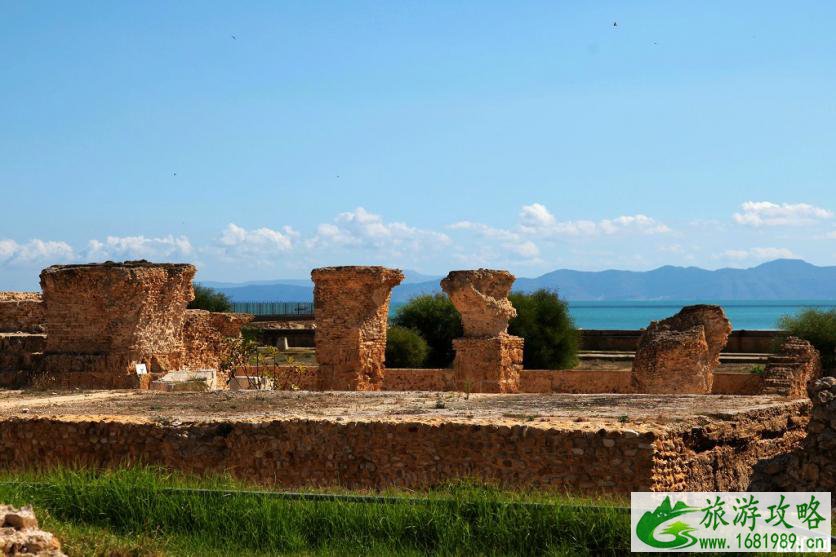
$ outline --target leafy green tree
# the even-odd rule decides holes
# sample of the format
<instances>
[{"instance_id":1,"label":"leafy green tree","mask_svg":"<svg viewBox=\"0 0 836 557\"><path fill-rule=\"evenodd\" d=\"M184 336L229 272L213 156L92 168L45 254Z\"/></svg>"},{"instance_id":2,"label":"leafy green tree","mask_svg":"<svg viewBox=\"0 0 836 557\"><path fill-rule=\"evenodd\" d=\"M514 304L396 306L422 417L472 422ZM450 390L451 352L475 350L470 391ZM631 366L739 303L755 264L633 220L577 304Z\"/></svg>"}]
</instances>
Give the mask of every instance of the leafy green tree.
<instances>
[{"instance_id":1,"label":"leafy green tree","mask_svg":"<svg viewBox=\"0 0 836 557\"><path fill-rule=\"evenodd\" d=\"M578 362L577 355L579 347L579 335L570 316L567 304L559 298L556 292L542 289L531 293L513 293L508 297L517 311L517 316L509 322L509 333L525 338L524 355L524 367L530 369L564 369L576 366Z\"/></svg>"},{"instance_id":2,"label":"leafy green tree","mask_svg":"<svg viewBox=\"0 0 836 557\"><path fill-rule=\"evenodd\" d=\"M807 309L795 315L785 315L779 321L778 326L791 335L807 340L817 348L821 354L823 367L827 369L836 369L836 309L827 310Z\"/></svg>"},{"instance_id":3,"label":"leafy green tree","mask_svg":"<svg viewBox=\"0 0 836 557\"><path fill-rule=\"evenodd\" d=\"M232 303L227 295L214 289L197 284L194 286L195 298L188 305L188 309L200 309L217 312L227 312L232 311Z\"/></svg>"},{"instance_id":4,"label":"leafy green tree","mask_svg":"<svg viewBox=\"0 0 836 557\"><path fill-rule=\"evenodd\" d=\"M447 368L453 363L454 353L451 340L463 336L463 330L460 315L446 295L442 294L417 296L398 309L392 323L418 332L428 344L429 350L424 365L431 368Z\"/></svg>"},{"instance_id":5,"label":"leafy green tree","mask_svg":"<svg viewBox=\"0 0 836 557\"><path fill-rule=\"evenodd\" d=\"M395 325L389 328L387 338L386 351L385 355L387 367L396 368L419 368L423 366L429 351L429 347L427 343L419 333L411 329Z\"/></svg>"}]
</instances>

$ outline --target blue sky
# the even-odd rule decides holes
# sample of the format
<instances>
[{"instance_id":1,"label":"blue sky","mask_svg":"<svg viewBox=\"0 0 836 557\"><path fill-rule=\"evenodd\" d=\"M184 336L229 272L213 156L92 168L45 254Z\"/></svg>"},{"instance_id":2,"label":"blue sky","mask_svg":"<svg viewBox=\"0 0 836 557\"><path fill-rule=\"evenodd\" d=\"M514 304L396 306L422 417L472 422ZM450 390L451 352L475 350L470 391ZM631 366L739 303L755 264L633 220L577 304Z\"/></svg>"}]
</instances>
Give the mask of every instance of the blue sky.
<instances>
[{"instance_id":1,"label":"blue sky","mask_svg":"<svg viewBox=\"0 0 836 557\"><path fill-rule=\"evenodd\" d=\"M232 281L307 276L311 267L332 264L384 264L434 273L478 266L502 267L530 277L559 267L649 269L663 264L746 267L777 257L799 257L818 264L836 264L836 32L836 4L821 2L348 2L5 2L0 15L0 289L36 288L38 270L51 263L134 258L196 262L202 279Z\"/></svg>"}]
</instances>

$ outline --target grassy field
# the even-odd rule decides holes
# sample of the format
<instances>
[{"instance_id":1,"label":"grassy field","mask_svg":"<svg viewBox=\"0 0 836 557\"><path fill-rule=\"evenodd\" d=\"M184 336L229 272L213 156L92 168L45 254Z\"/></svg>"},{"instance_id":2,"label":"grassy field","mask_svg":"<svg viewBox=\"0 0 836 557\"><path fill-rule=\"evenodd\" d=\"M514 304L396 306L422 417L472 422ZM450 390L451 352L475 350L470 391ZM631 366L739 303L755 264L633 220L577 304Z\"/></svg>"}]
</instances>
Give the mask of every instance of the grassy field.
<instances>
[{"instance_id":1,"label":"grassy field","mask_svg":"<svg viewBox=\"0 0 836 557\"><path fill-rule=\"evenodd\" d=\"M0 502L34 506L43 528L56 534L69 555L124 557L122 556L333 555L629 555L629 515L620 508L626 502L568 498L539 493L510 493L484 486L454 485L424 493L395 492L380 494L308 491L297 493L266 492L223 478L197 479L146 468L136 468L107 472L75 471L68 470L22 474L0 473Z\"/></svg>"},{"instance_id":2,"label":"grassy field","mask_svg":"<svg viewBox=\"0 0 836 557\"><path fill-rule=\"evenodd\" d=\"M0 501L16 504L33 504L44 527L58 535L70 555L362 555L619 555L629 550L629 515L598 501L569 500L534 494L507 493L486 487L459 485L420 494L390 493L383 499L334 500L322 493L308 492L299 497L244 491L247 487L223 479L201 480L169 475L145 468L103 473L63 471L22 475L0 475Z\"/></svg>"}]
</instances>

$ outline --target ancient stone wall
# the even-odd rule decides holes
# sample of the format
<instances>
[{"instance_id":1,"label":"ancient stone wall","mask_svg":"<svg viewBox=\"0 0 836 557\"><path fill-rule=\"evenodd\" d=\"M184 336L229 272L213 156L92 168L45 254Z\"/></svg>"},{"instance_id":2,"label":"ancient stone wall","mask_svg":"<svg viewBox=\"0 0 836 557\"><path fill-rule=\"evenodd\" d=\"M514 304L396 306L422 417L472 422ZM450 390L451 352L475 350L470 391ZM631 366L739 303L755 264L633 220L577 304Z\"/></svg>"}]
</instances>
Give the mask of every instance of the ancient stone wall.
<instances>
[{"instance_id":1,"label":"ancient stone wall","mask_svg":"<svg viewBox=\"0 0 836 557\"><path fill-rule=\"evenodd\" d=\"M228 355L231 347L229 340L241 337L241 328L253 319L253 315L236 313L214 312L190 309L186 311L186 315L183 332L183 354L180 369L189 370L217 370Z\"/></svg>"},{"instance_id":2,"label":"ancient stone wall","mask_svg":"<svg viewBox=\"0 0 836 557\"><path fill-rule=\"evenodd\" d=\"M240 479L291 488L309 486L361 489L421 489L461 479L492 481L509 488L538 488L584 494L608 493L625 495L632 491L741 489L748 485L752 462L776 454L798 438L789 421L799 408L788 406L749 411L719 423L703 418L666 429L653 429L637 424L634 428L573 423L552 426L535 421L516 424L454 419L406 420L260 419L253 421L214 417L209 421L163 421L133 417L98 420L87 417L32 416L0 419L0 467L13 469L73 464L103 467L124 466L126 462L140 462L190 473L233 474Z\"/></svg>"},{"instance_id":3,"label":"ancient stone wall","mask_svg":"<svg viewBox=\"0 0 836 557\"><path fill-rule=\"evenodd\" d=\"M678 314L664 320L652 322L640 339L633 365L632 385L636 393L678 393L707 394L712 392L713 372L719 365L719 356L731 332L731 325L720 306L697 305L683 308Z\"/></svg>"},{"instance_id":4,"label":"ancient stone wall","mask_svg":"<svg viewBox=\"0 0 836 557\"><path fill-rule=\"evenodd\" d=\"M41 294L32 292L0 292L0 333L14 333L18 332L31 333L43 333L44 313Z\"/></svg>"},{"instance_id":5,"label":"ancient stone wall","mask_svg":"<svg viewBox=\"0 0 836 557\"><path fill-rule=\"evenodd\" d=\"M523 339L507 334L508 321L517 314L507 297L515 278L510 272L498 270L478 269L479 270L452 271L441 282L441 288L448 295L461 316L465 337L452 341L456 354L453 366L457 389L469 392L516 392L519 387L519 378L523 363Z\"/></svg>"},{"instance_id":6,"label":"ancient stone wall","mask_svg":"<svg viewBox=\"0 0 836 557\"><path fill-rule=\"evenodd\" d=\"M771 491L775 490L798 491L836 491L836 377L824 377L810 384L808 392L813 405L807 429L807 434L799 448L789 454L785 454L772 458L765 458L756 468L750 490L755 491Z\"/></svg>"},{"instance_id":7,"label":"ancient stone wall","mask_svg":"<svg viewBox=\"0 0 836 557\"><path fill-rule=\"evenodd\" d=\"M773 394L792 397L806 397L809 383L822 376L822 368L820 354L808 341L791 336L784 341L778 351L769 357L764 373L764 394Z\"/></svg>"},{"instance_id":8,"label":"ancient stone wall","mask_svg":"<svg viewBox=\"0 0 836 557\"><path fill-rule=\"evenodd\" d=\"M190 264L154 264L143 260L134 262L52 266L40 273L46 316L45 323L47 336L43 365L46 374L85 373L121 376L135 374L135 364L145 363L149 372L160 372L180 368L183 351L183 331L186 315L186 305L193 297L192 280L196 269Z\"/></svg>"},{"instance_id":9,"label":"ancient stone wall","mask_svg":"<svg viewBox=\"0 0 836 557\"><path fill-rule=\"evenodd\" d=\"M388 313L392 288L404 279L402 271L380 267L348 266L313 269L311 274L314 285L317 359L319 363L319 383L322 390L378 390L383 380Z\"/></svg>"}]
</instances>

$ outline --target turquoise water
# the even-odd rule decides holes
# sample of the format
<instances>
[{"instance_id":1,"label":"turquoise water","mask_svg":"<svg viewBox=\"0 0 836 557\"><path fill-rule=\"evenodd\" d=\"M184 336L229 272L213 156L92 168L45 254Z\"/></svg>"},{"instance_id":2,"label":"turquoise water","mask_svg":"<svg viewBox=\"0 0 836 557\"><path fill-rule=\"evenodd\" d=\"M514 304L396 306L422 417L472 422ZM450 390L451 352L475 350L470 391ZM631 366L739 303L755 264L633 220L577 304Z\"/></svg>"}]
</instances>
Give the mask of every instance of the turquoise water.
<instances>
[{"instance_id":1,"label":"turquoise water","mask_svg":"<svg viewBox=\"0 0 836 557\"><path fill-rule=\"evenodd\" d=\"M653 320L661 319L677 313L683 306L699 303L721 304L735 329L762 330L776 329L778 318L784 315L793 315L806 308L836 309L836 301L815 301L670 301L639 301L569 302L570 312L578 327L586 329L639 329L645 327Z\"/></svg>"}]
</instances>

